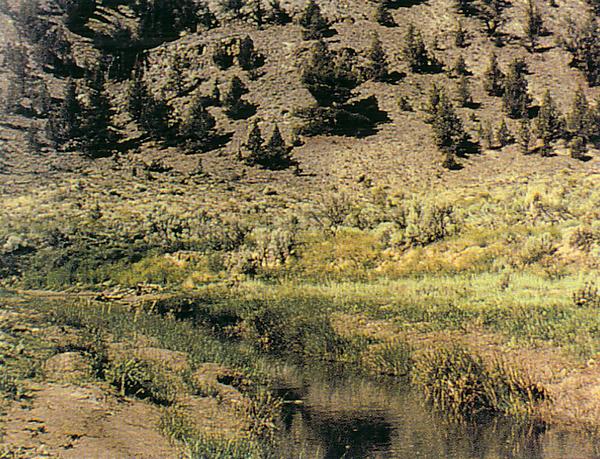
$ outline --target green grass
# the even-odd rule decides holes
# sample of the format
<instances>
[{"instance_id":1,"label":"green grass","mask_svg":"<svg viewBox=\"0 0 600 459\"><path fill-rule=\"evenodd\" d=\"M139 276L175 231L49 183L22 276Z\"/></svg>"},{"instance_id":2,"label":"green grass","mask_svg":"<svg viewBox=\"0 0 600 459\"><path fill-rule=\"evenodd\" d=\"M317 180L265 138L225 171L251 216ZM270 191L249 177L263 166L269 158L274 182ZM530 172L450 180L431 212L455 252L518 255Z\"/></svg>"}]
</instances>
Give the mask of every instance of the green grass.
<instances>
[{"instance_id":1,"label":"green grass","mask_svg":"<svg viewBox=\"0 0 600 459\"><path fill-rule=\"evenodd\" d=\"M423 391L426 398L432 402L437 409L451 417L474 417L483 413L496 413L507 414L517 418L527 419L536 414L535 410L539 403L548 397L544 388L534 383L524 375L502 363L496 362L489 366L485 365L482 360L463 348L455 347L443 347L424 352L416 358L412 373L412 382Z\"/></svg>"}]
</instances>

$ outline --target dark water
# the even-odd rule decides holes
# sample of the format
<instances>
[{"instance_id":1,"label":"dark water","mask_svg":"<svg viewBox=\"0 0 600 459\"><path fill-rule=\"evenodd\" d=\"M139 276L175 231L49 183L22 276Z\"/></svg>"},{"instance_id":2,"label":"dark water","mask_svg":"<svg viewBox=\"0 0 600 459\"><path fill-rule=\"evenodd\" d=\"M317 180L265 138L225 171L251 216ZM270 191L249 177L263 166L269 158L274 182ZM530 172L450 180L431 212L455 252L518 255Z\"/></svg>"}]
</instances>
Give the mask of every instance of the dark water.
<instances>
[{"instance_id":1,"label":"dark water","mask_svg":"<svg viewBox=\"0 0 600 459\"><path fill-rule=\"evenodd\" d=\"M491 459L502 458L553 459L600 458L600 442L588 435L529 426L521 426L504 418L484 419L476 424L459 424L447 421L427 407L419 394L409 387L386 380L375 380L323 367L301 367L282 364L274 371L279 381L277 391L287 399L281 433L282 444L280 454L282 458L422 458Z\"/></svg>"}]
</instances>

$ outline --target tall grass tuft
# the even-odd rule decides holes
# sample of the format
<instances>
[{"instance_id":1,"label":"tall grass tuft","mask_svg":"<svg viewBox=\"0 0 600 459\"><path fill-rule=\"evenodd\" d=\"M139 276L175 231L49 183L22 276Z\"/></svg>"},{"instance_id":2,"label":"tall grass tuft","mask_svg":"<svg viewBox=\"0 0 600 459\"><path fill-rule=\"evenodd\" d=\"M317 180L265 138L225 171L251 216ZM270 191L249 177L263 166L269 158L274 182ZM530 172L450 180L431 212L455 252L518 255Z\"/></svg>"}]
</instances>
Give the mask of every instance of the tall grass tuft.
<instances>
[{"instance_id":1,"label":"tall grass tuft","mask_svg":"<svg viewBox=\"0 0 600 459\"><path fill-rule=\"evenodd\" d=\"M512 415L518 418L527 418L535 414L537 403L547 398L547 393L543 387L535 384L525 375L498 361L488 368L479 358L463 348L455 346L453 347L442 347L425 352L415 360L412 376L413 382L422 389L426 397L436 408L452 417L459 418L471 417L483 413Z\"/></svg>"}]
</instances>

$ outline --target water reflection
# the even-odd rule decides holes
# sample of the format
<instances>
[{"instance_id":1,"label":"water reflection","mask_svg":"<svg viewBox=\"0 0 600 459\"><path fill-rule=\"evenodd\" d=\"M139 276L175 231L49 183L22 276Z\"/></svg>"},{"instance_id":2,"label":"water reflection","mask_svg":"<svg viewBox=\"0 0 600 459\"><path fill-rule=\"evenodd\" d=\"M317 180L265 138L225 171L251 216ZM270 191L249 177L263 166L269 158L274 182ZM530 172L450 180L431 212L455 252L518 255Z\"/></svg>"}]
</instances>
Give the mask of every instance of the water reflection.
<instances>
[{"instance_id":1,"label":"water reflection","mask_svg":"<svg viewBox=\"0 0 600 459\"><path fill-rule=\"evenodd\" d=\"M476 424L459 424L446 421L427 407L417 393L407 386L386 381L375 381L332 368L302 368L280 363L275 372L279 380L278 391L287 401L281 429L282 443L280 457L327 459L352 458L433 458L480 459L551 459L568 458L591 459L600 458L594 448L592 439L579 434L549 430L520 425L505 419L482 419Z\"/></svg>"}]
</instances>

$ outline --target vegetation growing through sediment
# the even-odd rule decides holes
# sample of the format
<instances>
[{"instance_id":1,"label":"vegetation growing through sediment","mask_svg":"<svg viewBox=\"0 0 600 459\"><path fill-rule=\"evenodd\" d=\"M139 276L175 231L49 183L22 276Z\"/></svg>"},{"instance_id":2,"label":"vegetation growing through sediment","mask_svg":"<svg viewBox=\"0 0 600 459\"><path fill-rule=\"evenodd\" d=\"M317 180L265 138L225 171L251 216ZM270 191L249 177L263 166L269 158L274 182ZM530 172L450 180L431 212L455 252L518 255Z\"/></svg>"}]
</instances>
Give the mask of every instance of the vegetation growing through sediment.
<instances>
[{"instance_id":1,"label":"vegetation growing through sediment","mask_svg":"<svg viewBox=\"0 0 600 459\"><path fill-rule=\"evenodd\" d=\"M206 331L195 327L191 323L128 310L115 305L107 308L96 303L74 299L65 299L61 301L31 300L15 307L24 320L34 314L39 320L38 326L70 331L70 342L57 346L55 331L49 333L50 343L36 335L28 339L29 352L18 351L4 355L6 360L0 380L3 399L20 399L27 396L27 380L36 377L42 383L48 375L40 369L49 357L65 352L76 353L90 363L90 378L83 382L102 384L103 381L113 386L115 395L134 397L161 407L160 430L175 443L180 445L192 457L212 457L216 454L223 454L217 457L272 457L272 443L282 401L267 391L268 376L261 366L261 358L252 350L219 341ZM215 399L221 410L234 412L241 430L234 435L206 432L186 406L193 397L207 397ZM186 359L177 369L148 358L143 351L149 344L159 351L177 352ZM220 391L220 381L226 381L238 400L230 402ZM216 380L203 377L206 365L221 372L223 376L215 374ZM23 338L20 334L18 346L23 346ZM78 379L70 382L80 383L84 380Z\"/></svg>"},{"instance_id":2,"label":"vegetation growing through sediment","mask_svg":"<svg viewBox=\"0 0 600 459\"><path fill-rule=\"evenodd\" d=\"M544 351L565 359L556 378L594 365L600 352L598 275L600 240L597 158L600 135L600 54L598 1L528 2L521 6L500 0L300 2L296 5L272 0L183 0L0 2L0 15L7 37L2 54L0 180L6 191L0 200L0 285L11 288L95 291L105 300L152 296L137 312L72 304L42 308L59 326L75 327L80 341L59 348L37 338L21 342L2 325L0 338L11 345L1 351L0 392L5 400L22 401L28 378L41 378L41 362L57 352L76 351L89 363L91 375L120 397L132 397L162 408L161 430L175 441L187 443L190 457L266 457L278 402L262 391L259 352L290 353L305 359L341 362L371 373L411 379L437 407L455 417L492 413L536 417L539 402L552 402L543 384L513 362ZM180 402L180 395L222 397L214 386L195 380L190 373L208 361L238 370L250 381L235 388L246 397L244 439L219 438L197 429ZM141 337L189 357L190 371L170 372L137 355L110 354L115 340L131 344ZM250 342L256 351L229 348L211 335ZM499 363L497 353L506 353L513 360Z\"/></svg>"}]
</instances>

